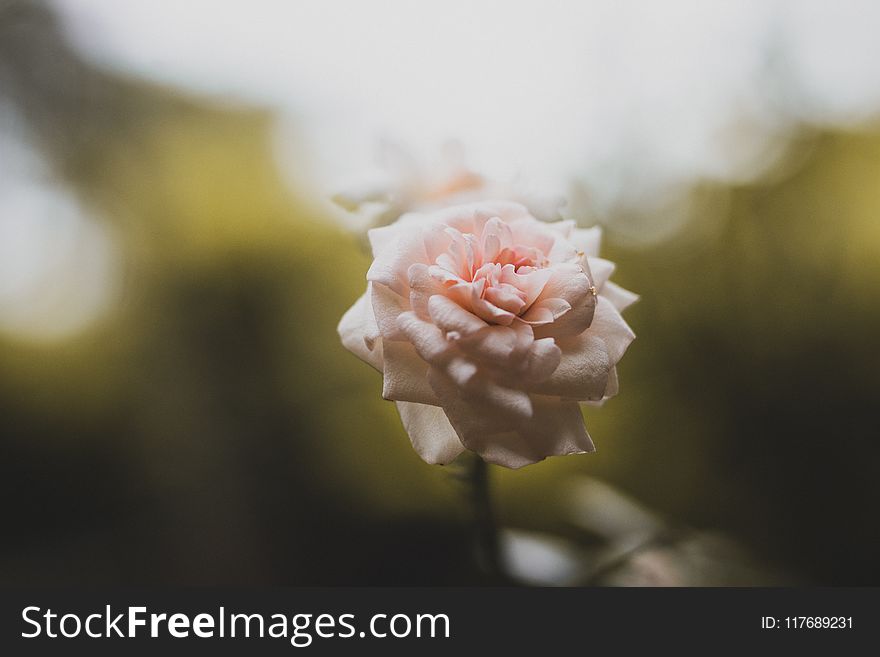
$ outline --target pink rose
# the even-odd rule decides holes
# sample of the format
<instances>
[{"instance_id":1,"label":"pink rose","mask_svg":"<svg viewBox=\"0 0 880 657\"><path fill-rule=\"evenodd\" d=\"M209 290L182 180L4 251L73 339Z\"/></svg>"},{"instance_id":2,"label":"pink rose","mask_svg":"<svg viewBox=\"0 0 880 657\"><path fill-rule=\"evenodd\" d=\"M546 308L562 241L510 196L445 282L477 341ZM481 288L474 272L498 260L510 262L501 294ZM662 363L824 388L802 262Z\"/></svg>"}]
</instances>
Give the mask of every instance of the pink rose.
<instances>
[{"instance_id":1,"label":"pink rose","mask_svg":"<svg viewBox=\"0 0 880 657\"><path fill-rule=\"evenodd\" d=\"M516 469L549 456L589 452L595 449L584 425L579 402L599 402L617 393L616 365L635 336L619 313L638 297L608 281L615 265L597 257L601 230L576 228L573 221L539 222L522 205L506 202L481 202L429 212L405 214L394 223L368 232L375 260L367 273L367 291L342 318L338 329L345 347L383 373L383 398L395 401L414 448L427 463L447 464L467 448L488 461Z\"/></svg>"}]
</instances>

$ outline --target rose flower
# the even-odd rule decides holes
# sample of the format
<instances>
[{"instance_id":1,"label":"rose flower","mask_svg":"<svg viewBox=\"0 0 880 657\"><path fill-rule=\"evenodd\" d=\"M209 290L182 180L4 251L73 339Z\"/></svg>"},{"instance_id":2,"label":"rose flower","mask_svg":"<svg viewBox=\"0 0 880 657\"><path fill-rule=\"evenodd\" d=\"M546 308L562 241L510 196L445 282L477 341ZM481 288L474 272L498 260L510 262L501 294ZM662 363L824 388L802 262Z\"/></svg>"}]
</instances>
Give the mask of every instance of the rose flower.
<instances>
[{"instance_id":1,"label":"rose flower","mask_svg":"<svg viewBox=\"0 0 880 657\"><path fill-rule=\"evenodd\" d=\"M615 265L598 257L600 229L577 229L573 221L539 222L519 203L481 202L428 212L405 214L394 223L368 232L374 259L367 275L367 291L344 315L338 328L344 346L383 373L383 398L395 401L416 452L428 463L447 464L467 448L490 462L516 469L549 456L589 452L595 449L584 425L579 402L599 402L618 393L616 365L635 336L619 313L638 297L608 281Z\"/></svg>"}]
</instances>

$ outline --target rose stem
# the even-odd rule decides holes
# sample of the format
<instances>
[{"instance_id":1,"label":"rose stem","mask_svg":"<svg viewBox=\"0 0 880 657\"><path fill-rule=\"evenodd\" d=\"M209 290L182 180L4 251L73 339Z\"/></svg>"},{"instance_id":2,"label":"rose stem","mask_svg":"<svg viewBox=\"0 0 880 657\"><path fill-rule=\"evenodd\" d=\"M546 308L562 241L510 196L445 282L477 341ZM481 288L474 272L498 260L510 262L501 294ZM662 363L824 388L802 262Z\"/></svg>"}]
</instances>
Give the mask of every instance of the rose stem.
<instances>
[{"instance_id":1,"label":"rose stem","mask_svg":"<svg viewBox=\"0 0 880 657\"><path fill-rule=\"evenodd\" d=\"M474 515L475 535L475 547L477 563L486 575L493 579L499 580L503 579L498 531L494 516L491 498L489 475L489 465L481 458L477 456L472 459L469 477L471 503Z\"/></svg>"}]
</instances>

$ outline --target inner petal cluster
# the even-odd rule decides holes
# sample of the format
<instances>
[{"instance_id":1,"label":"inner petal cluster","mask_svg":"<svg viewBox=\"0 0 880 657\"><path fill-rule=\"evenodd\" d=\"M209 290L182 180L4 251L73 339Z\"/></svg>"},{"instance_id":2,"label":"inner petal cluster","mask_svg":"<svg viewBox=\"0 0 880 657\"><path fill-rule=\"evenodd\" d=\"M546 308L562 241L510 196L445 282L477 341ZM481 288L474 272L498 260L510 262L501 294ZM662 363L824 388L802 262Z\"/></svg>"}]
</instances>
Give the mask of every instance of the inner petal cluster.
<instances>
[{"instance_id":1,"label":"inner petal cluster","mask_svg":"<svg viewBox=\"0 0 880 657\"><path fill-rule=\"evenodd\" d=\"M491 324L507 326L528 311L552 275L547 268L549 262L546 254L535 247L516 244L510 227L495 216L486 222L480 234L464 233L448 225L444 230L450 241L448 249L439 255L429 269L429 274L444 287L448 297L462 307Z\"/></svg>"}]
</instances>

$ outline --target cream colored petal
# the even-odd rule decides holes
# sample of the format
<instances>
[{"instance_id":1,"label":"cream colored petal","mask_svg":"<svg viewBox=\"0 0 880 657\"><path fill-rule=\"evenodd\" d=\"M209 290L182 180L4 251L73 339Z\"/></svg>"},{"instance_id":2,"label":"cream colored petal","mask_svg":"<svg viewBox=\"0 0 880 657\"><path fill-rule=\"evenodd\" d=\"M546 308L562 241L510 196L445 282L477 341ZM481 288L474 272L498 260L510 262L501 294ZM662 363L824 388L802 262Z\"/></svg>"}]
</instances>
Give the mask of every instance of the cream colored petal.
<instances>
[{"instance_id":1,"label":"cream colored petal","mask_svg":"<svg viewBox=\"0 0 880 657\"><path fill-rule=\"evenodd\" d=\"M428 374L428 380L460 437L463 438L462 427L467 426L469 430L489 432L513 429L531 416L532 406L528 395L521 391L505 388L482 377L468 381L467 389L463 389L459 384L461 377L459 373L451 372L459 381L455 381L448 370L432 367Z\"/></svg>"},{"instance_id":2,"label":"cream colored petal","mask_svg":"<svg viewBox=\"0 0 880 657\"><path fill-rule=\"evenodd\" d=\"M593 284L579 264L559 264L552 268L553 273L538 299L539 303L551 299L561 299L570 306L570 310L557 316L553 322L535 329L535 334L540 337L550 336L560 338L580 334L590 326L595 311L596 299L592 288Z\"/></svg>"},{"instance_id":3,"label":"cream colored petal","mask_svg":"<svg viewBox=\"0 0 880 657\"><path fill-rule=\"evenodd\" d=\"M428 320L430 316L428 310L428 301L432 295L445 293L445 288L439 280L431 275L429 266L422 263L417 263L410 266L408 270L408 277L410 289L410 304L413 310L424 320Z\"/></svg>"},{"instance_id":4,"label":"cream colored petal","mask_svg":"<svg viewBox=\"0 0 880 657\"><path fill-rule=\"evenodd\" d=\"M573 230L569 239L576 247L579 250L589 257L596 257L599 255L602 235L602 230L600 226L595 226L588 229L583 229L577 228Z\"/></svg>"},{"instance_id":5,"label":"cream colored petal","mask_svg":"<svg viewBox=\"0 0 880 657\"><path fill-rule=\"evenodd\" d=\"M371 247L373 258L379 257L388 247L392 245L399 236L399 227L395 225L391 225L370 229L367 233Z\"/></svg>"},{"instance_id":6,"label":"cream colored petal","mask_svg":"<svg viewBox=\"0 0 880 657\"><path fill-rule=\"evenodd\" d=\"M562 402L557 399L533 396L534 413L532 419L522 423L512 430L496 432L485 432L473 415L462 414L455 419L450 418L465 447L475 452L488 462L515 469L538 462L549 456L565 455L592 452L595 448L585 428L579 405L573 402Z\"/></svg>"},{"instance_id":7,"label":"cream colored petal","mask_svg":"<svg viewBox=\"0 0 880 657\"><path fill-rule=\"evenodd\" d=\"M423 227L417 224L409 224L403 225L398 222L393 225L370 231L370 239L380 245L379 250L367 273L368 280L385 286L404 297L409 297L408 270L413 263L421 262L426 263L427 259L423 237ZM395 231L389 234L376 231ZM377 234L382 235L381 240L376 238Z\"/></svg>"},{"instance_id":8,"label":"cream colored petal","mask_svg":"<svg viewBox=\"0 0 880 657\"><path fill-rule=\"evenodd\" d=\"M608 299L615 307L619 312L623 312L627 308L639 299L638 295L623 288L608 280L601 290L600 294Z\"/></svg>"},{"instance_id":9,"label":"cream colored petal","mask_svg":"<svg viewBox=\"0 0 880 657\"><path fill-rule=\"evenodd\" d=\"M372 313L368 290L365 294L360 297L342 317L337 328L343 345L354 354L381 372L383 368L382 346L377 325Z\"/></svg>"},{"instance_id":10,"label":"cream colored petal","mask_svg":"<svg viewBox=\"0 0 880 657\"><path fill-rule=\"evenodd\" d=\"M422 320L412 311L407 311L398 316L397 321L400 328L414 347L419 356L428 363L438 363L448 360L455 348L454 344L450 342L440 329L432 323Z\"/></svg>"},{"instance_id":11,"label":"cream colored petal","mask_svg":"<svg viewBox=\"0 0 880 657\"><path fill-rule=\"evenodd\" d=\"M604 341L611 365L616 365L620 360L629 346L635 338L635 334L609 300L599 295L595 316L592 323L586 334L599 337Z\"/></svg>"},{"instance_id":12,"label":"cream colored petal","mask_svg":"<svg viewBox=\"0 0 880 657\"><path fill-rule=\"evenodd\" d=\"M616 367L612 367L609 373L608 382L603 397L597 400L587 400L582 402L583 406L600 407L604 405L607 400L617 395L619 390L618 376Z\"/></svg>"},{"instance_id":13,"label":"cream colored petal","mask_svg":"<svg viewBox=\"0 0 880 657\"><path fill-rule=\"evenodd\" d=\"M383 398L395 401L405 401L431 405L439 405L440 401L427 381L428 364L418 356L412 344L405 342L383 342Z\"/></svg>"},{"instance_id":14,"label":"cream colored petal","mask_svg":"<svg viewBox=\"0 0 880 657\"><path fill-rule=\"evenodd\" d=\"M586 333L559 342L558 347L562 350L559 365L547 379L542 381L526 380L526 389L538 394L555 396L571 400L598 400L602 398L607 386L611 364L606 344L599 336Z\"/></svg>"},{"instance_id":15,"label":"cream colored petal","mask_svg":"<svg viewBox=\"0 0 880 657\"><path fill-rule=\"evenodd\" d=\"M544 222L549 228L558 232L565 238L569 238L576 227L574 220L560 220L553 222Z\"/></svg>"},{"instance_id":16,"label":"cream colored petal","mask_svg":"<svg viewBox=\"0 0 880 657\"><path fill-rule=\"evenodd\" d=\"M446 332L453 332L462 336L470 335L487 326L486 322L466 310L447 297L440 295L434 295L429 299L428 306L429 313L433 323Z\"/></svg>"},{"instance_id":17,"label":"cream colored petal","mask_svg":"<svg viewBox=\"0 0 880 657\"><path fill-rule=\"evenodd\" d=\"M442 409L438 407L407 402L396 402L403 425L409 436L414 449L424 461L430 464L444 465L450 463L465 449Z\"/></svg>"},{"instance_id":18,"label":"cream colored petal","mask_svg":"<svg viewBox=\"0 0 880 657\"><path fill-rule=\"evenodd\" d=\"M372 282L370 286L372 310L380 333L386 341L392 340L397 341L406 339L398 324L397 319L402 313L410 310L408 297L403 297L381 283Z\"/></svg>"},{"instance_id":19,"label":"cream colored petal","mask_svg":"<svg viewBox=\"0 0 880 657\"><path fill-rule=\"evenodd\" d=\"M455 344L471 359L495 368L503 368L519 362L525 355L529 347L533 341L532 332L520 330L513 326L487 326L472 335L455 340Z\"/></svg>"},{"instance_id":20,"label":"cream colored petal","mask_svg":"<svg viewBox=\"0 0 880 657\"><path fill-rule=\"evenodd\" d=\"M589 257L587 260L593 284L600 293L603 287L614 271L616 267L614 263L605 259L596 257Z\"/></svg>"}]
</instances>

